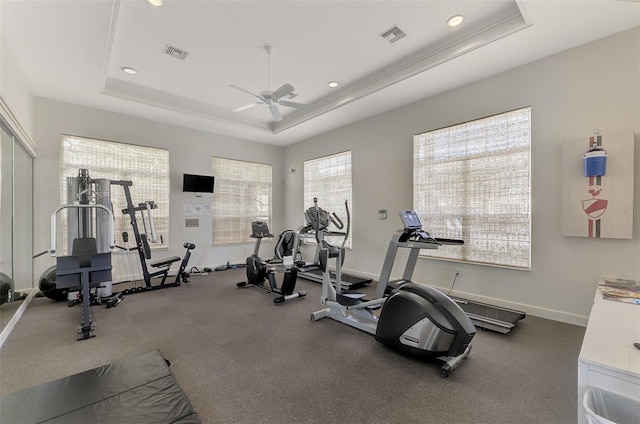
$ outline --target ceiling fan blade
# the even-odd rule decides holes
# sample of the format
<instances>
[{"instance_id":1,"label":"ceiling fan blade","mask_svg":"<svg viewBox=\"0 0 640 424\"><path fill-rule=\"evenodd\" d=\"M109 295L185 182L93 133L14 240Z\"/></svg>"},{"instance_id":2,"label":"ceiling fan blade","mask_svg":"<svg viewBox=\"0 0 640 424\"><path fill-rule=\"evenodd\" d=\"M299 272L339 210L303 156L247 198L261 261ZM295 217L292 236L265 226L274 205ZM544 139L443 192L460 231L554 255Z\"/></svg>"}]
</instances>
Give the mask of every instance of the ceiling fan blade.
<instances>
[{"instance_id":1,"label":"ceiling fan blade","mask_svg":"<svg viewBox=\"0 0 640 424\"><path fill-rule=\"evenodd\" d=\"M302 108L306 106L305 104L298 103L285 100L282 100L278 101L278 103L284 106L295 108Z\"/></svg>"},{"instance_id":2,"label":"ceiling fan blade","mask_svg":"<svg viewBox=\"0 0 640 424\"><path fill-rule=\"evenodd\" d=\"M273 92L272 94L275 99L279 99L290 94L294 91L294 87L290 84L286 83L274 91Z\"/></svg>"},{"instance_id":3,"label":"ceiling fan blade","mask_svg":"<svg viewBox=\"0 0 640 424\"><path fill-rule=\"evenodd\" d=\"M279 110L278 109L274 104L270 104L269 107L270 110L274 120L277 121L281 121L282 119L282 117Z\"/></svg>"},{"instance_id":4,"label":"ceiling fan blade","mask_svg":"<svg viewBox=\"0 0 640 424\"><path fill-rule=\"evenodd\" d=\"M233 109L233 112L240 112L257 106L261 104L262 103L256 102L251 104L250 104Z\"/></svg>"},{"instance_id":5,"label":"ceiling fan blade","mask_svg":"<svg viewBox=\"0 0 640 424\"><path fill-rule=\"evenodd\" d=\"M244 92L260 99L262 99L262 97L245 89L235 85L231 84L229 86L238 90Z\"/></svg>"}]
</instances>

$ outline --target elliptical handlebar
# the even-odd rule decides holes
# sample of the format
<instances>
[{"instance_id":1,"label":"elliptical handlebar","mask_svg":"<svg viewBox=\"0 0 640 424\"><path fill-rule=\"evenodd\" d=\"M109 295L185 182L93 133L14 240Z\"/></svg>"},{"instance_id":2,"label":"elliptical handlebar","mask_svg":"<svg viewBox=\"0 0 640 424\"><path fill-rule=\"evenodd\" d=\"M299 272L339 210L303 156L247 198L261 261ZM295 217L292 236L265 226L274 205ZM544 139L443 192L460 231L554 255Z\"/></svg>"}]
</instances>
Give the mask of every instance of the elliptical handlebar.
<instances>
[{"instance_id":1,"label":"elliptical handlebar","mask_svg":"<svg viewBox=\"0 0 640 424\"><path fill-rule=\"evenodd\" d=\"M345 236L341 245L341 248L344 248L350 232L350 219L351 221L350 215L350 211L348 206L348 202L349 201L345 200L345 208L347 216L347 227L345 232Z\"/></svg>"},{"instance_id":2,"label":"elliptical handlebar","mask_svg":"<svg viewBox=\"0 0 640 424\"><path fill-rule=\"evenodd\" d=\"M321 242L319 236L320 230L319 232L320 222L320 211L318 207L317 206L317 198L314 198L314 206L316 214L316 218L312 223L314 227L314 231L315 239L320 246Z\"/></svg>"},{"instance_id":3,"label":"elliptical handlebar","mask_svg":"<svg viewBox=\"0 0 640 424\"><path fill-rule=\"evenodd\" d=\"M340 248L344 248L350 232L350 212L347 199L345 202L345 208L347 217L346 230L345 232L331 232L327 227L331 223L339 230L345 229L345 224L334 211L330 213L318 207L318 203L317 198L313 198L314 206L306 211L305 212L306 217L314 231L315 238L318 244L327 245L331 246L328 242L323 239L320 239L320 232L325 231L330 235L344 235L343 240ZM322 224L320 222L326 222L326 225Z\"/></svg>"},{"instance_id":4,"label":"elliptical handlebar","mask_svg":"<svg viewBox=\"0 0 640 424\"><path fill-rule=\"evenodd\" d=\"M329 217L329 220L340 230L342 230L344 228L344 224L343 223L337 215L333 212L330 214L333 215Z\"/></svg>"}]
</instances>

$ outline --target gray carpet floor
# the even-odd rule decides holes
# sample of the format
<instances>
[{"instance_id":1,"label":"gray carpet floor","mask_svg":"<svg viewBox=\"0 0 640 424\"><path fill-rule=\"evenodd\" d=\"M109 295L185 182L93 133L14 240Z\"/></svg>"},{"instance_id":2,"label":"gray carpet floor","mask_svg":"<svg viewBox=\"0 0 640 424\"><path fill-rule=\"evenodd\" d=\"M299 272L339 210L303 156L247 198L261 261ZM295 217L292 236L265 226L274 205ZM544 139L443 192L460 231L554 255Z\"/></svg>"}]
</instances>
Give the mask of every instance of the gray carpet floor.
<instances>
[{"instance_id":1,"label":"gray carpet floor","mask_svg":"<svg viewBox=\"0 0 640 424\"><path fill-rule=\"evenodd\" d=\"M472 343L473 349L468 359L446 379L439 377L439 362L419 359L399 354L380 344L370 335L332 320L310 321L309 314L320 309L320 284L299 279L297 289L308 291L307 297L275 306L272 295L256 288L237 288L235 283L244 279L244 268L194 276L189 285L130 295L116 308L91 307L96 327L96 338L77 342L75 330L80 320L80 305L70 308L45 298L35 298L0 351L0 395L9 393L157 349L171 364L171 369L203 423L575 423L577 419L577 360L585 328L528 316L508 335L479 330ZM364 290L372 294L374 286Z\"/></svg>"}]
</instances>

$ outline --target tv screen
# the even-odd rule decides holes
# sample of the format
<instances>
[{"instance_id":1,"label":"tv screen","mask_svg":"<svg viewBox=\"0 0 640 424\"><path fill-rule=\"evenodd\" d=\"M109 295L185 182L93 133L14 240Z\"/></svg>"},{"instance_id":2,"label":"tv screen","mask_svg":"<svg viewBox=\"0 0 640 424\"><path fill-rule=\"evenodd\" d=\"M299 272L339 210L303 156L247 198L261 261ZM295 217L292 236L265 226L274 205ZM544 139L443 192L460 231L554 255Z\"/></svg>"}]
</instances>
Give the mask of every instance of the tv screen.
<instances>
[{"instance_id":1,"label":"tv screen","mask_svg":"<svg viewBox=\"0 0 640 424\"><path fill-rule=\"evenodd\" d=\"M210 176L187 174L183 174L183 192L214 193L214 177Z\"/></svg>"}]
</instances>

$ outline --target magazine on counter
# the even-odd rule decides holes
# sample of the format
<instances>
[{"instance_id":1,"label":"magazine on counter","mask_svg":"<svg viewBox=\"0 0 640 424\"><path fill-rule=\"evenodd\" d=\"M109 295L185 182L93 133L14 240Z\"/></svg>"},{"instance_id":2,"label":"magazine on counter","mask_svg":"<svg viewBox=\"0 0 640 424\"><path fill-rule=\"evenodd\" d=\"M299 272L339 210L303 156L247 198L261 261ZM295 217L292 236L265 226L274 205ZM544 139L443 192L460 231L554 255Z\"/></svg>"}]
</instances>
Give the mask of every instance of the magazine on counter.
<instances>
[{"instance_id":1,"label":"magazine on counter","mask_svg":"<svg viewBox=\"0 0 640 424\"><path fill-rule=\"evenodd\" d=\"M605 278L598 283L602 293L603 299L616 301L640 305L640 281L636 280Z\"/></svg>"}]
</instances>

